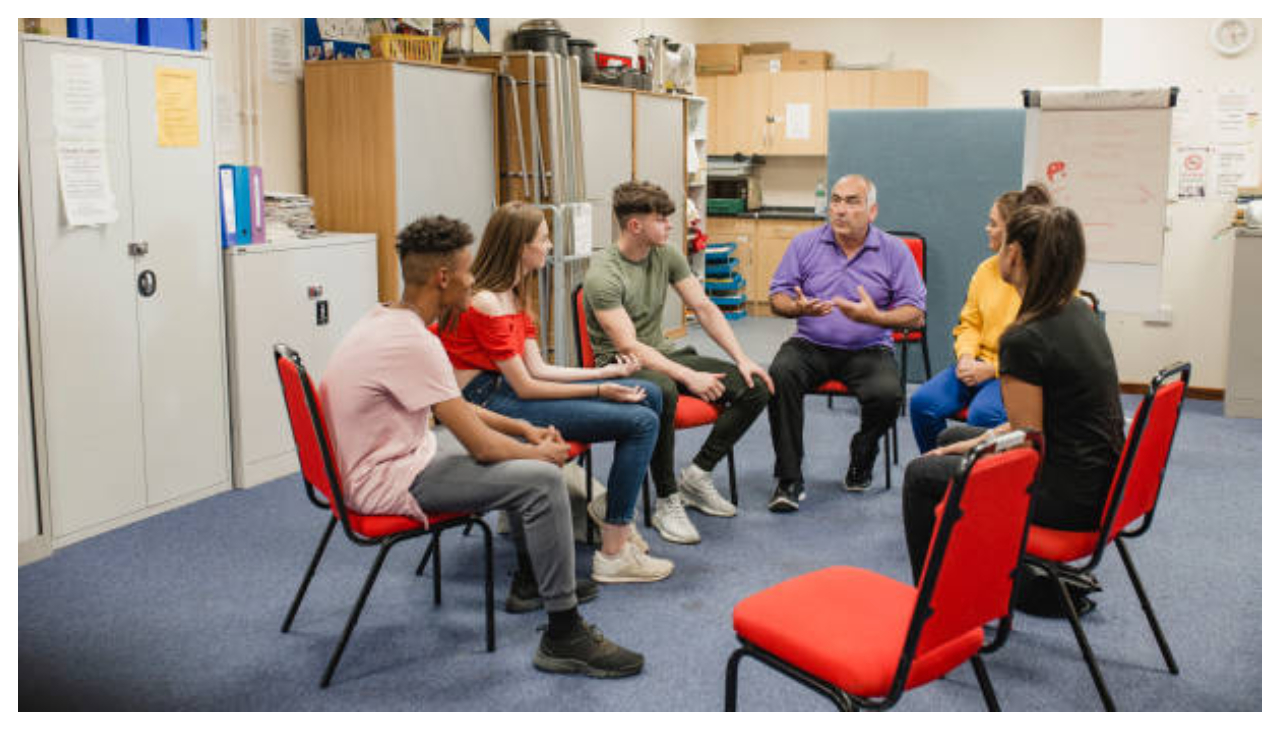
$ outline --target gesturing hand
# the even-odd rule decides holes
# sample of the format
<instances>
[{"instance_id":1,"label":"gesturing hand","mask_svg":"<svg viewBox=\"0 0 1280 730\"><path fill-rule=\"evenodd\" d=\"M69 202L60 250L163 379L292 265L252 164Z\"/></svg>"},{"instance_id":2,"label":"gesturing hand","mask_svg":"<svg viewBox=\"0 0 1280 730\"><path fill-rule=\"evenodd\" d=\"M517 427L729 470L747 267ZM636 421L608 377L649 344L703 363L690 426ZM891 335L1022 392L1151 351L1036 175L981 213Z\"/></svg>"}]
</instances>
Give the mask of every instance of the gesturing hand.
<instances>
[{"instance_id":1,"label":"gesturing hand","mask_svg":"<svg viewBox=\"0 0 1280 730\"><path fill-rule=\"evenodd\" d=\"M795 302L797 306L797 316L824 316L828 314L832 311L832 302L816 298L809 298L804 294L800 285L793 288L796 293Z\"/></svg>"},{"instance_id":2,"label":"gesturing hand","mask_svg":"<svg viewBox=\"0 0 1280 730\"><path fill-rule=\"evenodd\" d=\"M857 289L859 298L856 302L839 296L833 298L832 302L837 309L849 319L858 322L879 325L880 312L872 299L867 293L863 286L859 285Z\"/></svg>"},{"instance_id":3,"label":"gesturing hand","mask_svg":"<svg viewBox=\"0 0 1280 730\"><path fill-rule=\"evenodd\" d=\"M626 386L616 383L601 383L599 386L599 393L601 397L607 400L622 403L637 403L644 399L645 395L645 391L640 386Z\"/></svg>"}]
</instances>

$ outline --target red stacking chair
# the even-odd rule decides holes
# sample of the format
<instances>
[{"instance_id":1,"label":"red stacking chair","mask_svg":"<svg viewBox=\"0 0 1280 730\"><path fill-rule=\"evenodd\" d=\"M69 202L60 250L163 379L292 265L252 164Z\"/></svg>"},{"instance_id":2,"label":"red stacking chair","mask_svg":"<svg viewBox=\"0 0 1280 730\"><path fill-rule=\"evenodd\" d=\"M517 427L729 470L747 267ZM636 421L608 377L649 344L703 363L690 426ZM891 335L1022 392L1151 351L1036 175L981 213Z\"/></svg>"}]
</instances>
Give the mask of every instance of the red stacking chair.
<instances>
[{"instance_id":1,"label":"red stacking chair","mask_svg":"<svg viewBox=\"0 0 1280 730\"><path fill-rule=\"evenodd\" d=\"M886 476L885 485L886 490L891 489L891 471L890 454L892 454L892 463L898 463L898 450L897 445L898 437L896 419L891 429L886 432L884 438L885 464L885 472ZM829 408L831 407L833 397L852 397L852 393L838 380L833 379L822 383L812 394L827 395Z\"/></svg>"},{"instance_id":2,"label":"red stacking chair","mask_svg":"<svg viewBox=\"0 0 1280 730\"><path fill-rule=\"evenodd\" d=\"M1151 526L1191 372L1190 363L1179 363L1166 368L1154 377L1134 416L1098 528L1089 532L1064 531L1034 526L1030 530L1025 559L1048 572L1059 585L1059 597L1105 708L1114 712L1115 706L1083 629L1064 580L1066 576L1092 571L1101 561L1106 546L1114 541L1170 673L1177 674L1179 670L1149 601L1126 545L1126 539L1143 535Z\"/></svg>"},{"instance_id":3,"label":"red stacking chair","mask_svg":"<svg viewBox=\"0 0 1280 730\"><path fill-rule=\"evenodd\" d=\"M721 408L698 398L682 394L678 396L675 418L675 429L680 430L713 424L719 416ZM587 326L583 288L580 283L574 290L573 297L575 311L574 329L580 365L585 367L594 362L594 353ZM734 450L731 446L727 457L731 502L736 506L738 502ZM643 488L643 504L645 523L646 527L652 527L648 472ZM588 500L591 488L588 482Z\"/></svg>"},{"instance_id":4,"label":"red stacking chair","mask_svg":"<svg viewBox=\"0 0 1280 730\"><path fill-rule=\"evenodd\" d=\"M734 628L741 645L730 657L726 669L725 710L736 710L738 663L744 655L752 657L831 699L843 711L888 709L908 690L939 678L967 660L972 664L989 710L1000 709L980 654L997 650L1011 631L1015 584L1026 538L1033 485L1038 474L1042 444L1039 433L1016 431L971 449L949 486L918 586L912 586L864 569L847 566L830 567L789 579L740 601L733 611ZM984 625L999 620L994 638L987 644Z\"/></svg>"},{"instance_id":5,"label":"red stacking chair","mask_svg":"<svg viewBox=\"0 0 1280 730\"><path fill-rule=\"evenodd\" d=\"M355 512L346 505L342 484L324 412L311 379L299 355L288 346L276 344L274 357L299 458L306 494L312 503L332 513L281 629L288 632L335 527L340 522L347 537L358 546L377 546L379 551L321 680L320 686L327 688L390 548L400 542L430 533L436 558L435 583L435 602L440 603L439 537L442 531L452 527L478 525L483 531L485 542L486 649L491 652L495 650L493 557L492 538L488 525L476 515L465 513L429 514L427 526L414 519L399 515L372 515Z\"/></svg>"},{"instance_id":6,"label":"red stacking chair","mask_svg":"<svg viewBox=\"0 0 1280 730\"><path fill-rule=\"evenodd\" d=\"M905 389L908 365L908 344L917 344L921 347L926 381L932 377L927 338L926 325L918 328L907 328L893 332L893 342L899 346L900 381L905 394ZM923 235L910 231L889 231L890 234L898 237L908 246L914 258L922 279L927 283L926 253L927 243ZM905 397L903 407L905 414ZM895 462L897 457L895 451Z\"/></svg>"}]
</instances>

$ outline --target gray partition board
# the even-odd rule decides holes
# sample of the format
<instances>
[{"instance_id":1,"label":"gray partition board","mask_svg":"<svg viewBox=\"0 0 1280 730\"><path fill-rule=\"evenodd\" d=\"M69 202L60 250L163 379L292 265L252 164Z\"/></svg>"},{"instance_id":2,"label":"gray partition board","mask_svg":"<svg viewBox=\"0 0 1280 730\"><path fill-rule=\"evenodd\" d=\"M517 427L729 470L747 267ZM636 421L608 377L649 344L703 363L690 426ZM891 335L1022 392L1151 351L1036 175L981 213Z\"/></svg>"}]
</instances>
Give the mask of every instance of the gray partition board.
<instances>
[{"instance_id":1,"label":"gray partition board","mask_svg":"<svg viewBox=\"0 0 1280 730\"><path fill-rule=\"evenodd\" d=\"M927 334L934 374L954 362L952 333L974 269L989 255L985 227L990 207L1000 192L1021 188L1025 123L1024 109L887 109L830 111L828 131L828 180L833 181L848 173L867 175L876 185L879 212L875 225L886 230L909 230L921 234L927 242L926 261L928 295ZM909 355L909 380L923 381L922 358L915 351Z\"/></svg>"}]
</instances>

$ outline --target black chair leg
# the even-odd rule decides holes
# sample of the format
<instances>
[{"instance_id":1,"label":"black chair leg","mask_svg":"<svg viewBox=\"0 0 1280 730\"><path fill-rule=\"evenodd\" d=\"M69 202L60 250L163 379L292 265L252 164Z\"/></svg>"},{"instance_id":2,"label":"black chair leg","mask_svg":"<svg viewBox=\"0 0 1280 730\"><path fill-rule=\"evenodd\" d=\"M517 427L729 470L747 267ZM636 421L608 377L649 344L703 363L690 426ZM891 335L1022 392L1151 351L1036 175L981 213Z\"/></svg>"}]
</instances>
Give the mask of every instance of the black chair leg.
<instances>
[{"instance_id":1,"label":"black chair leg","mask_svg":"<svg viewBox=\"0 0 1280 730\"><path fill-rule=\"evenodd\" d=\"M738 505L738 495L736 473L736 466L734 454L734 450L731 446L728 453L728 459L729 481L732 505Z\"/></svg>"},{"instance_id":2,"label":"black chair leg","mask_svg":"<svg viewBox=\"0 0 1280 730\"><path fill-rule=\"evenodd\" d=\"M434 532L432 541L434 545L433 556L433 577L434 599L435 605L441 605L442 599L442 546L440 542L441 534L438 532Z\"/></svg>"},{"instance_id":3,"label":"black chair leg","mask_svg":"<svg viewBox=\"0 0 1280 730\"><path fill-rule=\"evenodd\" d=\"M902 403L900 405L900 415L905 415L906 396L905 398L906 389L908 362L907 356L909 351L907 340L899 341L900 389L904 396Z\"/></svg>"},{"instance_id":4,"label":"black chair leg","mask_svg":"<svg viewBox=\"0 0 1280 730\"><path fill-rule=\"evenodd\" d=\"M591 451L589 447L588 450L581 455L580 460L583 464L585 468L585 482L586 504L588 508L593 498L593 480ZM594 544L595 525L588 512L585 522L585 535L587 544Z\"/></svg>"},{"instance_id":5,"label":"black chair leg","mask_svg":"<svg viewBox=\"0 0 1280 730\"><path fill-rule=\"evenodd\" d=\"M922 330L920 340L924 362L925 376L926 382L932 378L932 374L927 339L927 331Z\"/></svg>"},{"instance_id":6,"label":"black chair leg","mask_svg":"<svg viewBox=\"0 0 1280 730\"><path fill-rule=\"evenodd\" d=\"M282 633L288 632L299 608L305 593L313 577L319 562L337 523L337 519L331 516L328 526L324 532L297 592L281 628Z\"/></svg>"},{"instance_id":7,"label":"black chair leg","mask_svg":"<svg viewBox=\"0 0 1280 730\"><path fill-rule=\"evenodd\" d=\"M899 456L899 444L898 425L896 419L892 427L893 461L894 465L898 465L900 463Z\"/></svg>"},{"instance_id":8,"label":"black chair leg","mask_svg":"<svg viewBox=\"0 0 1280 730\"><path fill-rule=\"evenodd\" d=\"M650 472L646 470L642 487L643 501L644 521L645 527L652 528L651 502L650 493Z\"/></svg>"},{"instance_id":9,"label":"black chair leg","mask_svg":"<svg viewBox=\"0 0 1280 730\"><path fill-rule=\"evenodd\" d=\"M745 653L745 649L739 648L731 654L726 666L725 689L725 712L737 712L737 705L738 666L742 657Z\"/></svg>"},{"instance_id":10,"label":"black chair leg","mask_svg":"<svg viewBox=\"0 0 1280 730\"><path fill-rule=\"evenodd\" d=\"M1179 674L1179 669L1165 638L1131 558L1123 538L1116 537L1115 544L1120 554L1140 602L1142 608L1147 618L1168 669L1173 674Z\"/></svg>"},{"instance_id":11,"label":"black chair leg","mask_svg":"<svg viewBox=\"0 0 1280 730\"><path fill-rule=\"evenodd\" d=\"M984 700L989 711L996 712L1001 711L995 692L983 662L978 655L974 655L971 659L971 664L977 677L979 685L983 694Z\"/></svg>"},{"instance_id":12,"label":"black chair leg","mask_svg":"<svg viewBox=\"0 0 1280 730\"><path fill-rule=\"evenodd\" d=\"M891 447L890 443L891 439L891 431L886 431L884 438L885 440L884 452L885 475L885 485L886 491L891 490L892 483L891 480Z\"/></svg>"},{"instance_id":13,"label":"black chair leg","mask_svg":"<svg viewBox=\"0 0 1280 730\"><path fill-rule=\"evenodd\" d=\"M1090 644L1084 632L1077 614L1069 591L1058 570L1048 563L1041 563L1049 572L1058 586L1060 604L1066 613L1078 644L1100 697L1106 711L1115 711L1116 707L1105 682Z\"/></svg>"},{"instance_id":14,"label":"black chair leg","mask_svg":"<svg viewBox=\"0 0 1280 730\"><path fill-rule=\"evenodd\" d=\"M355 606L350 615L343 633L332 655L329 663L320 683L321 688L328 688L333 674L359 618L372 587L378 576L392 543L384 542L367 577Z\"/></svg>"},{"instance_id":15,"label":"black chair leg","mask_svg":"<svg viewBox=\"0 0 1280 730\"><path fill-rule=\"evenodd\" d=\"M427 542L428 544L418 565L415 572L416 576L421 576L425 569L426 564L433 554L436 547L436 539L433 533L433 538Z\"/></svg>"},{"instance_id":16,"label":"black chair leg","mask_svg":"<svg viewBox=\"0 0 1280 730\"><path fill-rule=\"evenodd\" d=\"M493 541L491 529L482 518L475 518L474 524L479 524L483 532L484 538L485 562L486 639L486 647L488 652L494 652L496 647L495 632L494 566L493 549Z\"/></svg>"},{"instance_id":17,"label":"black chair leg","mask_svg":"<svg viewBox=\"0 0 1280 730\"><path fill-rule=\"evenodd\" d=\"M833 396L829 394L827 397L828 410L833 409Z\"/></svg>"}]
</instances>

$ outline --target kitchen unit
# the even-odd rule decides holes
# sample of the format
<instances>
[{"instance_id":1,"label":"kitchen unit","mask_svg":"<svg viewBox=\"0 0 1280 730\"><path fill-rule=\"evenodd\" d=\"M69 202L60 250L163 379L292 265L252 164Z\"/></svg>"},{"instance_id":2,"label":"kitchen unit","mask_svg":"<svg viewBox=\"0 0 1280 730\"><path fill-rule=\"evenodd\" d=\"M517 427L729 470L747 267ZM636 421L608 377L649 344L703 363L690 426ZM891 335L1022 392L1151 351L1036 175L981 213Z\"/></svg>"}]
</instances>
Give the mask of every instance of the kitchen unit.
<instances>
[{"instance_id":1,"label":"kitchen unit","mask_svg":"<svg viewBox=\"0 0 1280 730\"><path fill-rule=\"evenodd\" d=\"M710 243L732 242L738 245L734 255L740 259L739 268L746 280L747 312L753 316L773 316L768 305L770 284L774 273L791 240L798 234L822 225L826 220L813 214L790 209L773 210L765 209L760 212L734 216L714 216L708 219L708 232Z\"/></svg>"},{"instance_id":2,"label":"kitchen unit","mask_svg":"<svg viewBox=\"0 0 1280 730\"><path fill-rule=\"evenodd\" d=\"M873 71L850 70L753 72L733 75L699 76L698 91L709 100L709 155L741 154L819 156L827 154L827 112L832 109L911 107L927 106L928 72L913 70Z\"/></svg>"},{"instance_id":3,"label":"kitchen unit","mask_svg":"<svg viewBox=\"0 0 1280 730\"><path fill-rule=\"evenodd\" d=\"M19 195L25 297L41 540L56 548L230 488L231 480L215 159L212 60L204 53L23 35L19 42Z\"/></svg>"}]
</instances>

